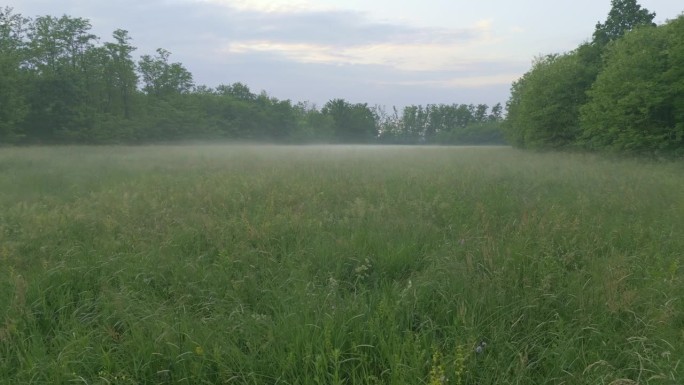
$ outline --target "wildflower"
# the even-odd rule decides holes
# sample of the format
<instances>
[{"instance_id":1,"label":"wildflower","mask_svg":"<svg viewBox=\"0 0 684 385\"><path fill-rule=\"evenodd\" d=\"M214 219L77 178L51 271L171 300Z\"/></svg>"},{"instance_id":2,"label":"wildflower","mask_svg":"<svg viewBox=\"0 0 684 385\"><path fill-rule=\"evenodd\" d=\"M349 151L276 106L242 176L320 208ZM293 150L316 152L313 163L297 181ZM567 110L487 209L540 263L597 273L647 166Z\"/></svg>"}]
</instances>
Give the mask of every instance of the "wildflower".
<instances>
[{"instance_id":1,"label":"wildflower","mask_svg":"<svg viewBox=\"0 0 684 385\"><path fill-rule=\"evenodd\" d=\"M465 365L466 357L464 354L464 348L462 345L458 345L456 348L454 364L455 384L457 385L461 385L463 381L463 377L465 372Z\"/></svg>"},{"instance_id":2,"label":"wildflower","mask_svg":"<svg viewBox=\"0 0 684 385\"><path fill-rule=\"evenodd\" d=\"M442 385L446 383L445 371L441 361L441 353L436 349L433 354L432 361L432 366L430 372L430 378L429 385Z\"/></svg>"}]
</instances>

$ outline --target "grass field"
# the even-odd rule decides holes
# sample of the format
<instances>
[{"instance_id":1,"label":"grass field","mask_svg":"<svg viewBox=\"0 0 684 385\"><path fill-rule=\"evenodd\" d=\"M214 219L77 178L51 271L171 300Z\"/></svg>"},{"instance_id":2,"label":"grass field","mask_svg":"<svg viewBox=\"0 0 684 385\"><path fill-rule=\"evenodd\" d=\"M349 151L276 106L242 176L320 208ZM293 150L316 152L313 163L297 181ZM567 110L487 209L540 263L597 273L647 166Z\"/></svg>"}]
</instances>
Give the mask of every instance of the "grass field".
<instances>
[{"instance_id":1,"label":"grass field","mask_svg":"<svg viewBox=\"0 0 684 385\"><path fill-rule=\"evenodd\" d=\"M684 378L684 164L614 160L588 155L526 153L504 147L301 147L201 146L0 148L0 384L683 384Z\"/></svg>"}]
</instances>

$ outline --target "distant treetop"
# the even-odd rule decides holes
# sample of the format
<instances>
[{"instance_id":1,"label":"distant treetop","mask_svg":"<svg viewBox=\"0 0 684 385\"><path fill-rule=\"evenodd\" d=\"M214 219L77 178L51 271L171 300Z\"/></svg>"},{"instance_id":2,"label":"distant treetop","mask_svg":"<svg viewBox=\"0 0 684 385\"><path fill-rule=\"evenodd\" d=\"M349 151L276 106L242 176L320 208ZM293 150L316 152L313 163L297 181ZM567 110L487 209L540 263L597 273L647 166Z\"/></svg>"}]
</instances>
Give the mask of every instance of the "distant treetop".
<instances>
[{"instance_id":1,"label":"distant treetop","mask_svg":"<svg viewBox=\"0 0 684 385\"><path fill-rule=\"evenodd\" d=\"M641 7L636 0L611 0L611 6L612 6L605 23L597 23L595 31L593 35L593 42L601 46L605 46L609 42L619 39L627 32L639 26L656 26L653 20L657 14L649 12L647 9Z\"/></svg>"}]
</instances>

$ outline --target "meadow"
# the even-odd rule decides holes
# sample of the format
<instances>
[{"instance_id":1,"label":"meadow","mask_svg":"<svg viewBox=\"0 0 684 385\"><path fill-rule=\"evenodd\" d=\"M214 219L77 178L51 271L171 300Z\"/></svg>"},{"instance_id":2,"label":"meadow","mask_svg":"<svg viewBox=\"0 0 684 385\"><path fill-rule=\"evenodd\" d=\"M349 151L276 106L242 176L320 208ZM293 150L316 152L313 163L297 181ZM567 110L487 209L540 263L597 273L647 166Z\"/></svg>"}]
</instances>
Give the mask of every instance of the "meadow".
<instances>
[{"instance_id":1,"label":"meadow","mask_svg":"<svg viewBox=\"0 0 684 385\"><path fill-rule=\"evenodd\" d=\"M684 384L684 162L663 163L580 154L528 153L505 147L254 146L190 145L180 146L1 148L0 158L0 384L613 384Z\"/></svg>"}]
</instances>

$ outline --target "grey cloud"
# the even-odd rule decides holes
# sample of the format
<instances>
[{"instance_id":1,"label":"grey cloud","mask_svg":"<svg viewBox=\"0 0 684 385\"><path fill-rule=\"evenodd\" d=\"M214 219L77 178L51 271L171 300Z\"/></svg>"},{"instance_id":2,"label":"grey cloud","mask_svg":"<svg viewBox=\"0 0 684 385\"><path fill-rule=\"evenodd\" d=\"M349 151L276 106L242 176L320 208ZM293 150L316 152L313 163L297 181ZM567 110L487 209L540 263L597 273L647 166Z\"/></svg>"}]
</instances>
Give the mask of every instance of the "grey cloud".
<instances>
[{"instance_id":1,"label":"grey cloud","mask_svg":"<svg viewBox=\"0 0 684 385\"><path fill-rule=\"evenodd\" d=\"M460 70L444 71L406 71L382 65L342 65L315 63L296 63L282 54L262 52L224 55L215 53L225 43L254 40L269 40L279 42L347 46L382 43L421 43L467 42L479 38L477 30L423 28L395 23L384 23L371 20L363 13L347 11L303 12L286 14L263 13L213 5L164 0L146 0L92 1L64 0L59 2L44 0L25 0L14 9L25 16L66 14L90 19L93 25L93 32L107 42L113 30L120 28L128 30L139 55L154 53L154 49L162 47L172 52L171 60L181 62L193 73L196 83L214 87L221 83L244 82L257 92L263 89L275 97L297 101L306 100L321 104L332 98L341 97L354 102L403 106L409 104L444 103L493 103L506 101L510 85L498 85L473 88L435 87L439 83L456 77L479 76L510 71L523 73L529 63L482 62L476 63L463 63Z\"/></svg>"},{"instance_id":2,"label":"grey cloud","mask_svg":"<svg viewBox=\"0 0 684 385\"><path fill-rule=\"evenodd\" d=\"M492 105L498 102L504 103L508 96L510 84L476 87L435 87L434 84L456 77L480 76L498 72L523 71L528 63L510 64L502 62L486 62L472 63L469 67L456 71L427 71L417 72L400 70L380 65L340 65L316 63L299 63L288 61L279 55L268 53L249 53L228 58L220 66L208 65L201 65L197 72L203 74L202 78L197 78L198 82L203 82L217 78L223 78L224 83L239 81L247 83L256 93L263 89L276 98L298 101L310 101L320 105L333 98L342 97L350 101L401 107L410 104L445 103L485 103Z\"/></svg>"},{"instance_id":3,"label":"grey cloud","mask_svg":"<svg viewBox=\"0 0 684 385\"><path fill-rule=\"evenodd\" d=\"M206 3L171 2L163 0L146 0L92 1L64 0L59 2L40 0L26 1L18 10L26 9L25 15L46 14L57 15L66 14L90 19L96 32L106 41L114 29L120 28L128 30L138 46L148 51L162 46L174 53L179 49L212 50L220 43L262 40L283 43L313 44L346 47L361 45L388 43L393 44L418 44L468 42L480 38L480 32L471 28L452 29L422 28L403 24L373 21L364 13L342 10L320 11L304 11L285 13L262 12Z\"/></svg>"},{"instance_id":4,"label":"grey cloud","mask_svg":"<svg viewBox=\"0 0 684 385\"><path fill-rule=\"evenodd\" d=\"M363 13L348 11L327 11L288 13L259 13L251 11L243 11L227 10L227 20L231 20L236 23L236 30L241 38L252 39L262 39L290 43L309 43L331 45L360 45L376 43L434 43L443 42L466 41L477 38L477 33L472 30L464 29L455 31L433 28L419 28L405 25L371 21Z\"/></svg>"}]
</instances>

